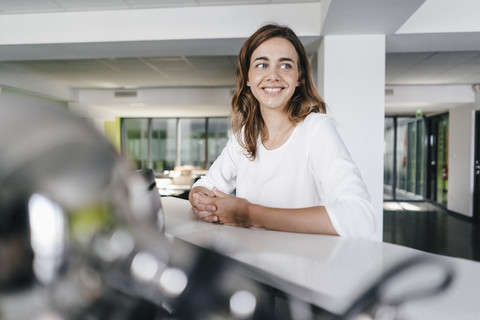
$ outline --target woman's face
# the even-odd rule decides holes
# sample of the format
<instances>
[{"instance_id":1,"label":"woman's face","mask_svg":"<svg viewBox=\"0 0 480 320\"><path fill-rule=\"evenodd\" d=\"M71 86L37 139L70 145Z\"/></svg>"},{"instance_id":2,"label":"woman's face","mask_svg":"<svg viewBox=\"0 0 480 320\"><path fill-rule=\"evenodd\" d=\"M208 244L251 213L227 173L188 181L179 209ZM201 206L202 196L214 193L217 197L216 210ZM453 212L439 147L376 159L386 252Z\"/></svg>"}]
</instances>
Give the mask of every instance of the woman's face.
<instances>
[{"instance_id":1,"label":"woman's face","mask_svg":"<svg viewBox=\"0 0 480 320\"><path fill-rule=\"evenodd\" d=\"M299 83L298 55L293 45L286 39L277 37L267 40L255 49L251 57L247 83L256 99L258 100L262 109L267 108L274 108L284 110Z\"/></svg>"}]
</instances>

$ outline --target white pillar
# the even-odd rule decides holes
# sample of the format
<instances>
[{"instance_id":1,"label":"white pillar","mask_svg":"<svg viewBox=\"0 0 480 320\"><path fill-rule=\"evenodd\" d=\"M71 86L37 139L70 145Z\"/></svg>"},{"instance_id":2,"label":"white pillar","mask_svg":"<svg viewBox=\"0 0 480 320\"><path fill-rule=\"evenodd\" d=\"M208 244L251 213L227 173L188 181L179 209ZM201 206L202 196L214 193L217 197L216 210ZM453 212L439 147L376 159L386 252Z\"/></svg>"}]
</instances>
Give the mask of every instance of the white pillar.
<instances>
[{"instance_id":1,"label":"white pillar","mask_svg":"<svg viewBox=\"0 0 480 320\"><path fill-rule=\"evenodd\" d=\"M340 134L344 141L360 171L370 195L373 205L377 213L377 230L376 239L382 242L383 236L383 157L385 102L385 35L340 35L338 36L325 36L318 52L318 89L327 104L327 112L337 121Z\"/></svg>"}]
</instances>

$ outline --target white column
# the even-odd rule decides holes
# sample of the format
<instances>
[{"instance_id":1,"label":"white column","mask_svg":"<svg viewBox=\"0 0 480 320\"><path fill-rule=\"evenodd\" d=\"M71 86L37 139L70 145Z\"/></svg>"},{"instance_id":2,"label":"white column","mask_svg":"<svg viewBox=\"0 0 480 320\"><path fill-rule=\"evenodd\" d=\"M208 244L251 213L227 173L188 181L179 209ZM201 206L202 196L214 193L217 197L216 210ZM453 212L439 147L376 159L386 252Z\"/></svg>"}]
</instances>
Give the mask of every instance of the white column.
<instances>
[{"instance_id":1,"label":"white column","mask_svg":"<svg viewBox=\"0 0 480 320\"><path fill-rule=\"evenodd\" d=\"M385 102L385 35L340 35L338 36L325 36L318 52L318 89L327 104L327 113L334 117L338 124L339 131L356 164L359 168L370 195L374 207L377 213L377 230L376 239L382 242L383 236L383 157Z\"/></svg>"}]
</instances>

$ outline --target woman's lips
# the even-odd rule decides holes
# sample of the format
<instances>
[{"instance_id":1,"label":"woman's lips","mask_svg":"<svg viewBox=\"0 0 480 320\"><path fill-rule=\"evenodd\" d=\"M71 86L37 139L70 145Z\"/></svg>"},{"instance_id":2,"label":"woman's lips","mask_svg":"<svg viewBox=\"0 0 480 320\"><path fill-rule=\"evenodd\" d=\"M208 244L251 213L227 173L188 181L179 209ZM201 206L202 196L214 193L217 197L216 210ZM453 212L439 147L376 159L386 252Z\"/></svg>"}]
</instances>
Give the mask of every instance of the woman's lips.
<instances>
[{"instance_id":1,"label":"woman's lips","mask_svg":"<svg viewBox=\"0 0 480 320\"><path fill-rule=\"evenodd\" d=\"M264 87L263 89L266 93L270 94L274 94L278 93L284 89L285 88L279 87Z\"/></svg>"}]
</instances>

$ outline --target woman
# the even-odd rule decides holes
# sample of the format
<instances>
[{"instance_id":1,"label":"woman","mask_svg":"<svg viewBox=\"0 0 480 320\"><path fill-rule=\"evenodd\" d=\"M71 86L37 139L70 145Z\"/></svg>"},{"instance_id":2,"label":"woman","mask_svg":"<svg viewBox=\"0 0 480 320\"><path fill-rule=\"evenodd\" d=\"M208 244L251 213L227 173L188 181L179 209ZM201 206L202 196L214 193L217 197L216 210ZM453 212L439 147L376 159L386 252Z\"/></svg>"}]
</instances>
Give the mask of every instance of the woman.
<instances>
[{"instance_id":1,"label":"woman","mask_svg":"<svg viewBox=\"0 0 480 320\"><path fill-rule=\"evenodd\" d=\"M374 211L359 172L338 134L333 122L326 114L326 105L316 91L307 54L302 44L292 30L286 27L269 24L260 28L245 42L239 53L237 72L237 87L232 99L231 123L234 135L229 141L219 157L212 165L208 173L194 184L189 196L194 212L201 220L235 226L254 227L285 231L361 237L371 238L375 231Z\"/></svg>"}]
</instances>

